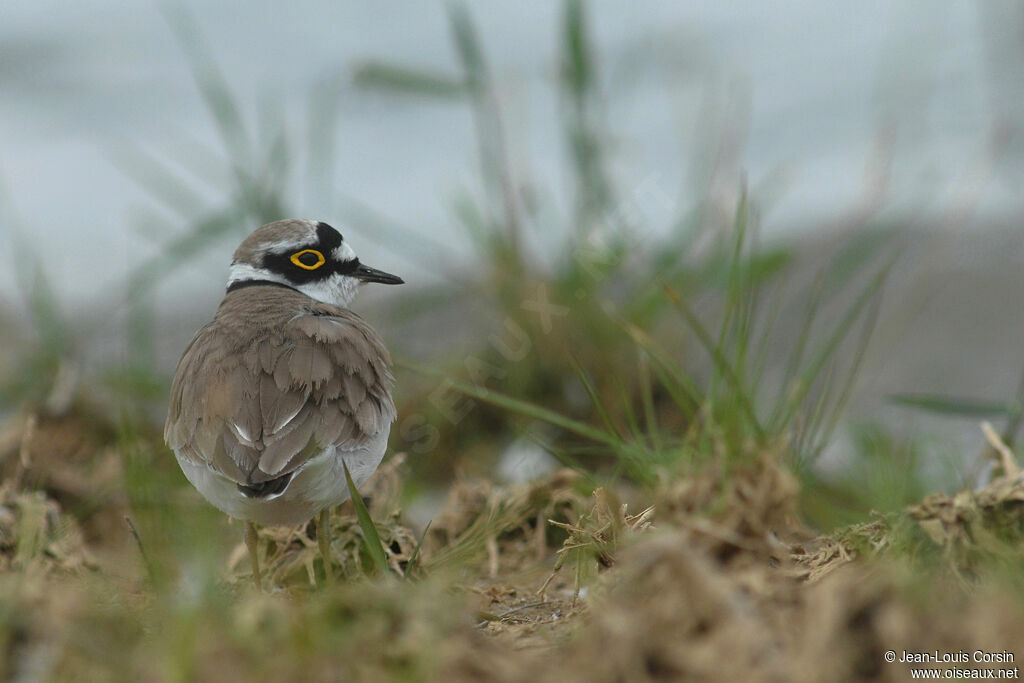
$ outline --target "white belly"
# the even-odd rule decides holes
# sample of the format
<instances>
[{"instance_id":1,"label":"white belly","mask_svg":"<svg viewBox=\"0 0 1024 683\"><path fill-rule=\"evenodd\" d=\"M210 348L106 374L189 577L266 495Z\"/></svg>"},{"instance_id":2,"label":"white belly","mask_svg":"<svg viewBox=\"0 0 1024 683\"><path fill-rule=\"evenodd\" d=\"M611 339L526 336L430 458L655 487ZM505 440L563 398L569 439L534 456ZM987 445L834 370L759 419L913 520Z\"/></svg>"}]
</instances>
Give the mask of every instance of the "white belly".
<instances>
[{"instance_id":1,"label":"white belly","mask_svg":"<svg viewBox=\"0 0 1024 683\"><path fill-rule=\"evenodd\" d=\"M250 498L238 490L236 483L205 465L179 457L178 461L186 477L209 502L230 516L261 525L293 526L306 522L325 508L336 506L350 498L342 462L347 465L356 486L361 487L374 473L385 455L390 426L360 448L351 451L332 447L306 462L293 476L285 490L279 495L266 498Z\"/></svg>"}]
</instances>

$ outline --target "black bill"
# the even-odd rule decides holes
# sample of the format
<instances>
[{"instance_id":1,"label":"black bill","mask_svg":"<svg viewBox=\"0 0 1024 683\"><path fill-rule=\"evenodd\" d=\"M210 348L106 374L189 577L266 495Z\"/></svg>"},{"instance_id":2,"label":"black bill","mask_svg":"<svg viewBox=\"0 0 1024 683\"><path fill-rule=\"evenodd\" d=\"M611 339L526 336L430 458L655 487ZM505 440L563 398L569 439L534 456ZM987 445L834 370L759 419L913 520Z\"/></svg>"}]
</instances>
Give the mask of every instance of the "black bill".
<instances>
[{"instance_id":1,"label":"black bill","mask_svg":"<svg viewBox=\"0 0 1024 683\"><path fill-rule=\"evenodd\" d=\"M377 269L362 264L351 274L355 277L364 282L372 282L386 284L404 284L404 280L399 277Z\"/></svg>"}]
</instances>

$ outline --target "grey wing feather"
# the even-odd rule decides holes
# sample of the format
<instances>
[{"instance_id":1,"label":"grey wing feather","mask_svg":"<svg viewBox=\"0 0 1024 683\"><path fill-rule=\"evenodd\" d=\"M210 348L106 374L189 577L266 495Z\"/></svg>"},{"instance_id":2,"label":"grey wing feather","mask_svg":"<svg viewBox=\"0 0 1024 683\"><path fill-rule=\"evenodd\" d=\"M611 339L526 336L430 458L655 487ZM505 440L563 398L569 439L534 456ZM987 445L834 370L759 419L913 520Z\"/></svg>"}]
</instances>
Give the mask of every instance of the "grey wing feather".
<instances>
[{"instance_id":1,"label":"grey wing feather","mask_svg":"<svg viewBox=\"0 0 1024 683\"><path fill-rule=\"evenodd\" d=\"M256 483L280 476L301 466L310 457L332 444L344 449L355 448L381 431L395 419L395 408L390 395L391 384L390 357L378 335L356 315L342 309L332 309L333 315L301 315L254 339L242 349L225 342L226 333L214 323L202 329L183 355L174 382L165 438L181 457L203 462L239 483Z\"/></svg>"}]
</instances>

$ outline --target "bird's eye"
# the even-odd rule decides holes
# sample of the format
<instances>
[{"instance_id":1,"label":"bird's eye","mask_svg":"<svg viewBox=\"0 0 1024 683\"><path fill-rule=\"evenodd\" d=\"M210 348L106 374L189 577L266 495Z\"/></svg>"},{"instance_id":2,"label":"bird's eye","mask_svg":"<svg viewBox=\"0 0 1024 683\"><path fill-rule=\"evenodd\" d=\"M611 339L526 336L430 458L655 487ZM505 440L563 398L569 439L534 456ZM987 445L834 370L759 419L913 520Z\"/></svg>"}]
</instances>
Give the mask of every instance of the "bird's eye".
<instances>
[{"instance_id":1,"label":"bird's eye","mask_svg":"<svg viewBox=\"0 0 1024 683\"><path fill-rule=\"evenodd\" d=\"M314 270L325 264L325 256L319 251L311 249L305 249L291 255L290 260L294 265L306 270Z\"/></svg>"}]
</instances>

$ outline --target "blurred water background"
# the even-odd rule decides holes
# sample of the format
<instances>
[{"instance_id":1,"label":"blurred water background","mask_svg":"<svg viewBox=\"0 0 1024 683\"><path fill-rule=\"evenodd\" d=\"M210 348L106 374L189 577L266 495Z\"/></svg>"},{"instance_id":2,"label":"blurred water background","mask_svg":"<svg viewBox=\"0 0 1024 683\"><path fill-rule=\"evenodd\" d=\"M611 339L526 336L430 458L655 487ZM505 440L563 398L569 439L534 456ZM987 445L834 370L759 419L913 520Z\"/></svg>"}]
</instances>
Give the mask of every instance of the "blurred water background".
<instances>
[{"instance_id":1,"label":"blurred water background","mask_svg":"<svg viewBox=\"0 0 1024 683\"><path fill-rule=\"evenodd\" d=\"M758 205L763 240L793 240L809 271L834 241L897 227L902 255L894 270L852 405L854 415L916 425L925 418L884 401L893 392L934 392L1011 401L1024 363L1024 317L1020 313L1024 161L1024 9L1016 2L860 2L620 3L598 0L586 3L603 98L611 174L644 213L646 230L668 232L691 205L733 211L744 179ZM6 343L30 306L18 265L37 259L64 312L93 333L94 347L117 347L133 272L165 252L176 231L214 214L229 199L234 155L196 84L215 67L229 88L246 124L241 146L253 151L253 169L289 168L278 184L292 214L324 219L341 228L367 263L404 275L411 289L440 280L452 269L472 271L474 254L453 217L461 196L480 184L471 111L442 97L403 97L359 84L372 60L409 64L438 75L458 72L444 4L429 2L342 3L317 1L228 3L35 2L4 0L0 15L0 310ZM524 201L554 214L572 211L569 161L559 134L559 5L545 2L486 2L471 7L491 68L511 164L523 184ZM168 273L154 293L160 364L165 371L222 295L227 262L241 233L221 237ZM953 434L961 443L976 443L976 419L955 423ZM543 257L550 236L531 234L529 248ZM416 234L435 252L395 236Z\"/></svg>"}]
</instances>

